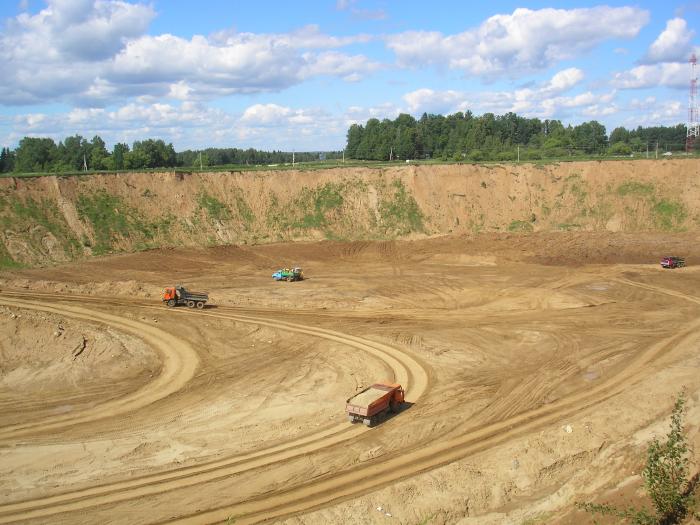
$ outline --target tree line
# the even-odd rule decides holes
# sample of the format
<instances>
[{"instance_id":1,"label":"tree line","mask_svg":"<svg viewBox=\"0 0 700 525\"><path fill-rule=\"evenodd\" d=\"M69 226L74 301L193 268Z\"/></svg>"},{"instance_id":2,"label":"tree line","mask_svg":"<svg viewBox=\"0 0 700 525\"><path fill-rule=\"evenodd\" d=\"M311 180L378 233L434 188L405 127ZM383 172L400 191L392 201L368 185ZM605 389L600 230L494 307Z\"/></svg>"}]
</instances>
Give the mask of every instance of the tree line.
<instances>
[{"instance_id":1,"label":"tree line","mask_svg":"<svg viewBox=\"0 0 700 525\"><path fill-rule=\"evenodd\" d=\"M686 128L683 124L671 127L639 127L633 131L619 126L608 136L604 125L594 120L574 126L566 126L560 121L521 117L512 112L497 116L492 113L476 116L468 111L445 116L424 113L419 120L408 114L401 114L395 120L373 118L362 124L352 124L347 133L346 156L353 159L382 161L395 159L490 160L515 160L521 151L523 160L581 155L627 155L658 146L665 151L680 151L685 148Z\"/></svg>"},{"instance_id":2,"label":"tree line","mask_svg":"<svg viewBox=\"0 0 700 525\"><path fill-rule=\"evenodd\" d=\"M131 148L125 143L116 143L111 152L107 150L105 143L98 135L90 141L78 135L67 138L57 144L50 138L24 137L16 149L3 148L0 152L0 172L37 173L51 173L80 171L86 168L92 171L105 171L167 167L176 166L176 153L172 145L160 140L151 139L134 142Z\"/></svg>"},{"instance_id":3,"label":"tree line","mask_svg":"<svg viewBox=\"0 0 700 525\"><path fill-rule=\"evenodd\" d=\"M620 126L608 135L604 125L594 120L574 126L564 124L560 121L521 117L512 112L497 116L492 113L476 116L469 111L445 116L424 113L419 120L405 113L393 120L372 118L363 124L352 124L348 130L345 151L321 152L290 152L232 148L209 148L176 152L172 144L159 139L136 141L131 145L117 142L110 152L99 135L89 140L77 134L56 143L52 138L24 137L16 149L4 148L0 149L0 172L35 173L54 173L83 171L108 171L182 167L191 168L249 165L270 165L340 159L343 155L349 159L383 161L399 159L484 160L528 160L573 156L608 155L630 155L650 151L681 151L685 148L686 126L682 124L674 126L638 127L632 131Z\"/></svg>"},{"instance_id":4,"label":"tree line","mask_svg":"<svg viewBox=\"0 0 700 525\"><path fill-rule=\"evenodd\" d=\"M336 159L342 157L342 151L332 152L302 152L262 151L253 149L223 148L209 148L202 150L188 150L176 153L172 144L159 139L150 139L134 142L131 147L124 143L117 143L110 152L101 138L97 135L90 141L79 135L74 135L56 143L52 138L24 137L16 149L4 148L0 149L0 173L50 173L75 172L84 170L99 171L131 170L182 167L204 167L234 165L263 165Z\"/></svg>"}]
</instances>

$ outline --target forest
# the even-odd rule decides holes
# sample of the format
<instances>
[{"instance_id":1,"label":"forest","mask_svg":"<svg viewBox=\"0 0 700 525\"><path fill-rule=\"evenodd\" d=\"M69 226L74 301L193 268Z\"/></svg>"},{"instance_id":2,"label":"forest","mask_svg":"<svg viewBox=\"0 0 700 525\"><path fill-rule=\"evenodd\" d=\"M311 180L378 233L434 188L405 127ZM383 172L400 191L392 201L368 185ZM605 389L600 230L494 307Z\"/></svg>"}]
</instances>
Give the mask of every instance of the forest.
<instances>
[{"instance_id":1,"label":"forest","mask_svg":"<svg viewBox=\"0 0 700 525\"><path fill-rule=\"evenodd\" d=\"M167 168L200 169L210 167L272 165L340 159L341 158L370 161L415 160L434 159L446 161L506 161L599 156L659 155L668 152L679 152L685 149L686 125L647 127L638 127L632 131L619 126L608 135L604 125L594 120L576 125L564 125L561 121L522 117L512 113L499 116L489 113L480 116L459 112L448 116L424 114L418 119L403 113L393 120L370 119L364 124L352 124L348 130L345 150L328 152L290 152L232 148L211 148L176 152L172 144L159 139L136 140L132 145L117 142L110 152L103 139L96 135L91 141L77 134L56 143L52 138L24 137L15 150L5 147L0 150L0 173L58 173L88 171L113 171Z\"/></svg>"},{"instance_id":2,"label":"forest","mask_svg":"<svg viewBox=\"0 0 700 525\"><path fill-rule=\"evenodd\" d=\"M595 120L568 127L558 120L541 120L537 118L525 118L512 113L499 116L489 113L477 117L468 112L459 112L448 116L425 114L418 120L407 114L401 114L394 120L369 119L365 125L355 124L350 126L347 135L346 158L367 160L426 159L483 161L529 160L576 156L625 155L646 152L648 147L653 153L685 150L686 128L683 124L671 127L652 127L629 130L622 127L615 128L608 138L605 126Z\"/></svg>"}]
</instances>

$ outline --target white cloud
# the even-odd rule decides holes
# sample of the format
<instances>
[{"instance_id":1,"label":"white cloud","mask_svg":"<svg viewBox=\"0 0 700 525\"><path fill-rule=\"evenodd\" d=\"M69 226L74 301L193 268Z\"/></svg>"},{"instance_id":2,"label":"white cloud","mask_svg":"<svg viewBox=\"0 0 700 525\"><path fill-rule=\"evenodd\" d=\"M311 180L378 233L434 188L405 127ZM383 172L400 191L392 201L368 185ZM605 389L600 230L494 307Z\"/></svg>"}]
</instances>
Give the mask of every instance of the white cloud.
<instances>
[{"instance_id":1,"label":"white cloud","mask_svg":"<svg viewBox=\"0 0 700 525\"><path fill-rule=\"evenodd\" d=\"M628 108L632 110L633 116L628 117L623 124L630 129L634 129L638 126L647 126L676 125L684 120L686 108L679 101L671 100L658 101L655 97L647 97L641 100L637 99L632 100Z\"/></svg>"},{"instance_id":2,"label":"white cloud","mask_svg":"<svg viewBox=\"0 0 700 525\"><path fill-rule=\"evenodd\" d=\"M693 30L688 29L686 21L681 18L675 18L668 21L664 30L650 46L643 60L644 64L654 64L662 62L679 62L686 61L690 54L692 39L695 33Z\"/></svg>"},{"instance_id":3,"label":"white cloud","mask_svg":"<svg viewBox=\"0 0 700 525\"><path fill-rule=\"evenodd\" d=\"M322 75L337 76L348 82L356 82L362 79L366 75L380 68L380 64L371 61L363 55L354 55L352 56L332 51L316 54L307 53L303 57L307 64L299 72L302 77L307 78Z\"/></svg>"},{"instance_id":4,"label":"white cloud","mask_svg":"<svg viewBox=\"0 0 700 525\"><path fill-rule=\"evenodd\" d=\"M71 60L84 61L97 61L110 57L124 46L126 39L133 38L143 34L156 14L151 6L140 4L133 4L116 0L47 0L47 7L35 15L23 13L8 23L7 29L0 39L0 52L6 60L38 62L47 55L51 58L61 58L67 62Z\"/></svg>"},{"instance_id":5,"label":"white cloud","mask_svg":"<svg viewBox=\"0 0 700 525\"><path fill-rule=\"evenodd\" d=\"M558 93L566 91L580 83L584 77L584 72L577 68L572 67L558 72L551 79L545 89L546 91Z\"/></svg>"},{"instance_id":6,"label":"white cloud","mask_svg":"<svg viewBox=\"0 0 700 525\"><path fill-rule=\"evenodd\" d=\"M365 124L367 120L374 118L381 120L385 119L395 119L400 113L406 111L392 103L384 103L371 107L351 106L347 108L344 117L344 121L345 131L351 124Z\"/></svg>"},{"instance_id":7,"label":"white cloud","mask_svg":"<svg viewBox=\"0 0 700 525\"><path fill-rule=\"evenodd\" d=\"M208 37L196 35L188 39L169 34L151 35L144 34L155 13L150 5L128 3L120 0L48 0L48 6L36 15L23 13L8 22L8 29L0 35L0 60L7 65L0 88L0 103L11 105L66 101L83 106L108 105L137 97L166 97L176 100L199 100L241 93L253 93L282 90L316 76L331 76L355 83L380 67L363 55L350 55L331 49L369 41L368 35L337 37L321 33L318 26L310 25L289 33L267 34L220 32Z\"/></svg>"},{"instance_id":8,"label":"white cloud","mask_svg":"<svg viewBox=\"0 0 700 525\"><path fill-rule=\"evenodd\" d=\"M406 67L416 67L430 65L445 66L475 75L492 76L539 70L565 59L573 58L609 39L635 37L649 19L649 12L638 8L598 6L598 7L566 10L549 8L538 10L519 8L509 15L496 15L488 19L478 27L455 35L446 36L439 32L411 31L386 37L387 46L395 52L399 65Z\"/></svg>"},{"instance_id":9,"label":"white cloud","mask_svg":"<svg viewBox=\"0 0 700 525\"><path fill-rule=\"evenodd\" d=\"M687 64L667 62L653 65L644 65L638 66L630 70L614 74L612 82L613 86L622 89L634 89L651 88L661 86L675 88L682 88L687 87L690 73Z\"/></svg>"},{"instance_id":10,"label":"white cloud","mask_svg":"<svg viewBox=\"0 0 700 525\"><path fill-rule=\"evenodd\" d=\"M281 106L276 104L256 104L246 109L241 117L240 121L244 123L253 123L259 125L264 125L277 124L291 114L292 110L290 108Z\"/></svg>"},{"instance_id":11,"label":"white cloud","mask_svg":"<svg viewBox=\"0 0 700 525\"><path fill-rule=\"evenodd\" d=\"M498 114L513 112L523 116L547 118L557 117L570 109L588 107L601 103L610 103L613 99L616 93L593 93L589 91L571 96L563 96L564 93L579 85L584 78L584 72L576 68L569 68L558 72L549 79L538 86L510 91L491 91L470 93L450 90L440 91L424 88L406 94L402 97L408 106L408 111L414 114L425 112L446 113L469 110L479 113L488 111Z\"/></svg>"},{"instance_id":12,"label":"white cloud","mask_svg":"<svg viewBox=\"0 0 700 525\"><path fill-rule=\"evenodd\" d=\"M447 113L459 106L466 104L465 97L465 93L451 90L445 91L435 91L431 89L424 88L405 94L402 99L408 104L408 110L414 114L426 112L431 113Z\"/></svg>"}]
</instances>

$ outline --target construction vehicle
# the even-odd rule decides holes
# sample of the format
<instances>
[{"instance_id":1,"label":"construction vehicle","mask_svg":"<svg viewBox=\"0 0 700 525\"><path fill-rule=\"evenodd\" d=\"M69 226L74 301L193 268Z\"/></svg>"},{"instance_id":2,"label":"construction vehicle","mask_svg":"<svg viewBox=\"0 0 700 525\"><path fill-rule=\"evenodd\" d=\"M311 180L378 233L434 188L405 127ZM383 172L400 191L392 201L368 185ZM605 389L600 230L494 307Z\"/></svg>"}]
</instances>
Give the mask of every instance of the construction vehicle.
<instances>
[{"instance_id":1,"label":"construction vehicle","mask_svg":"<svg viewBox=\"0 0 700 525\"><path fill-rule=\"evenodd\" d=\"M298 267L293 268L288 268L280 269L272 274L272 278L278 281L287 281L289 282L300 281L304 279L304 277L302 269Z\"/></svg>"},{"instance_id":2,"label":"construction vehicle","mask_svg":"<svg viewBox=\"0 0 700 525\"><path fill-rule=\"evenodd\" d=\"M385 382L373 384L346 400L346 411L348 420L352 423L361 422L367 426L372 426L381 418L390 412L396 413L400 410L404 400L404 391L400 384Z\"/></svg>"},{"instance_id":3,"label":"construction vehicle","mask_svg":"<svg viewBox=\"0 0 700 525\"><path fill-rule=\"evenodd\" d=\"M670 269L680 268L685 266L685 259L675 256L669 256L663 258L660 262L660 264L663 268Z\"/></svg>"},{"instance_id":4,"label":"construction vehicle","mask_svg":"<svg viewBox=\"0 0 700 525\"><path fill-rule=\"evenodd\" d=\"M174 307L180 305L185 305L191 308L203 309L209 298L207 293L189 291L177 284L177 286L165 288L162 299L162 301L166 303L168 307Z\"/></svg>"}]
</instances>

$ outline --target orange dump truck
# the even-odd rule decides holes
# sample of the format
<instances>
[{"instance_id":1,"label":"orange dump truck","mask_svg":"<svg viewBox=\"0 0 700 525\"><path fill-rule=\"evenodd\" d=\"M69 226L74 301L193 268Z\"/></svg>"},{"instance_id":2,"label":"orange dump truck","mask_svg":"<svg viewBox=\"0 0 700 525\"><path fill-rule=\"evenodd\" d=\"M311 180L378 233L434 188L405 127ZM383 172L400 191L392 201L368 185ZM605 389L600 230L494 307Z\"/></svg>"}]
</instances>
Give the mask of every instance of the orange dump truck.
<instances>
[{"instance_id":1,"label":"orange dump truck","mask_svg":"<svg viewBox=\"0 0 700 525\"><path fill-rule=\"evenodd\" d=\"M386 383L375 383L346 400L346 412L349 421L353 423L361 420L366 426L372 426L381 417L390 411L394 413L398 412L404 400L404 391L400 384Z\"/></svg>"}]
</instances>

